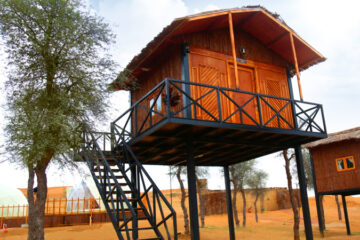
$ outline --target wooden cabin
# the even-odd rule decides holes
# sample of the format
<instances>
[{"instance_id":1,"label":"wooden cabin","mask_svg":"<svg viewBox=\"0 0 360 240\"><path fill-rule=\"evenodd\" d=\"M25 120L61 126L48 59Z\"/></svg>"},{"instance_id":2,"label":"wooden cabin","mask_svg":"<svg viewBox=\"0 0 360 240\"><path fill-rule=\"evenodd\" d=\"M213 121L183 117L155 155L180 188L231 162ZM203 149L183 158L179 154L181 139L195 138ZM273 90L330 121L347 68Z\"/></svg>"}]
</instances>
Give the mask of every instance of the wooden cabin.
<instances>
[{"instance_id":1,"label":"wooden cabin","mask_svg":"<svg viewBox=\"0 0 360 240\"><path fill-rule=\"evenodd\" d=\"M132 148L144 164L182 164L186 158L184 138L190 134L198 141L195 146L198 165L218 165L229 164L257 157L289 147L326 137L325 121L321 105L294 99L291 77L296 74L302 99L299 72L326 59L298 35L278 16L261 7L245 7L207 12L176 19L152 40L126 67L126 74L120 74L117 80L112 83L114 89L131 89L131 109L113 122L115 128L119 126L119 132L126 130L132 140ZM131 88L135 83L137 87Z\"/></svg>"},{"instance_id":2,"label":"wooden cabin","mask_svg":"<svg viewBox=\"0 0 360 240\"><path fill-rule=\"evenodd\" d=\"M131 108L111 123L111 153L107 155L117 166L122 163L129 167L123 174L130 174L131 186L135 187L150 181L151 186L137 189L131 193L134 198L141 192L147 193L152 189L161 195L148 173L142 174L144 164L187 165L189 210L192 239L200 240L197 207L195 166L222 166L224 170L229 227L229 239L235 240L229 171L229 165L248 160L288 148L294 148L297 163L303 215L307 240L312 238L311 219L308 204L305 179L300 145L327 137L324 115L322 105L304 101L301 87L300 72L326 59L298 35L278 16L261 7L245 7L207 12L176 19L166 27L128 64L126 68L111 85L115 90L131 90ZM292 88L292 84L298 84L300 100L295 100ZM169 217L174 217L175 213L167 202L171 214L158 223L163 224ZM105 199L114 195L111 185L106 185L109 195ZM103 166L105 170L117 181L110 167ZM113 225L118 228L118 219L114 216ZM174 239L177 239L175 219L174 221ZM93 174L95 181L104 177ZM142 176L147 176L147 180L138 180ZM99 192L104 192L104 188L99 185ZM88 146L97 140L93 137ZM124 195L118 184L118 192ZM136 228L132 230L136 240ZM296 83L291 79L296 75ZM141 198L136 203L142 205Z\"/></svg>"},{"instance_id":3,"label":"wooden cabin","mask_svg":"<svg viewBox=\"0 0 360 240\"><path fill-rule=\"evenodd\" d=\"M342 196L348 234L350 234L350 228L346 206L345 196L351 195L360 194L360 127L329 134L328 138L319 140L305 145L303 146L310 150L312 158L316 198L317 201L318 215L322 215L320 209L322 205L321 201L319 201L319 197L325 195L340 195ZM319 229L323 232L323 227Z\"/></svg>"}]
</instances>

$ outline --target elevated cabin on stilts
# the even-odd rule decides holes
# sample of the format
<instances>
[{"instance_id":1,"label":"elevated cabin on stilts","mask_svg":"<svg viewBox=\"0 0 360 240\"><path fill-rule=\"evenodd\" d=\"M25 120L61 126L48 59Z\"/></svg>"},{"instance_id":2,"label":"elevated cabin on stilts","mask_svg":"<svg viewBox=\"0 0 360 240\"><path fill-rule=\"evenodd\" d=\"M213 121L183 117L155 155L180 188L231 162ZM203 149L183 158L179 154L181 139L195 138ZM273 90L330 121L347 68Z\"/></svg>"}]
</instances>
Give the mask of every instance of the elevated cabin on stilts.
<instances>
[{"instance_id":1,"label":"elevated cabin on stilts","mask_svg":"<svg viewBox=\"0 0 360 240\"><path fill-rule=\"evenodd\" d=\"M322 215L322 202L319 200L320 196L329 195L342 195L343 208L348 236L351 234L346 202L346 196L360 194L360 127L355 128L329 134L328 138L309 143L303 146L310 150L312 158L312 165L314 176L314 185L318 216L319 216L319 229L322 234L325 228Z\"/></svg>"},{"instance_id":2,"label":"elevated cabin on stilts","mask_svg":"<svg viewBox=\"0 0 360 240\"><path fill-rule=\"evenodd\" d=\"M187 165L191 230L193 239L200 239L199 231L195 179L195 166L224 166L228 208L230 239L235 239L235 234L233 220L228 166L240 162L245 161L287 148L295 148L298 166L305 225L307 239L312 239L311 225L302 160L299 145L327 137L323 109L320 104L303 101L299 72L325 60L323 56L301 38L276 15L261 7L246 7L206 12L176 19L160 33L130 62L126 68L112 84L114 90L131 90L131 108L111 123L111 152L102 155L103 162L114 161L126 175L130 173L129 182L132 187L131 195L135 202L127 206L131 208L141 207L143 202L148 202L147 209L141 208L155 229L154 216L153 206L158 200L147 201L149 191L157 190L152 196L162 196L148 174L143 174L143 164L179 165ZM296 74L300 100L294 98L292 87L292 78ZM105 197L110 198L115 190L122 197L121 185L109 189ZM151 187L140 189L144 182L142 176L146 176L151 183ZM137 238L137 219L133 217L132 234ZM99 187L108 186L113 180L98 183ZM163 215L159 225L166 223L167 217ZM123 171L124 166L130 166L130 171ZM104 178L114 174L108 170ZM110 169L110 164L105 164L104 169ZM91 142L97 140L94 136L89 138ZM135 79L137 87L132 89ZM95 181L100 175L93 175ZM89 159L90 168L94 168Z\"/></svg>"}]
</instances>

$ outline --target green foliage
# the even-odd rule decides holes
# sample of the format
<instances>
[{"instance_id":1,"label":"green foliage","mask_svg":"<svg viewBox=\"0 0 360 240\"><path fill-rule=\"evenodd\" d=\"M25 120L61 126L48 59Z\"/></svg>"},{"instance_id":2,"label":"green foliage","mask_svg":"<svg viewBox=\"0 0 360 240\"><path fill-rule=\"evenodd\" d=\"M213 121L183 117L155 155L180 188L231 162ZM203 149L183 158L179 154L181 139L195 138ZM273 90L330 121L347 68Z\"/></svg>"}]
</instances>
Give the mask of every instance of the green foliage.
<instances>
[{"instance_id":1,"label":"green foliage","mask_svg":"<svg viewBox=\"0 0 360 240\"><path fill-rule=\"evenodd\" d=\"M249 188L254 189L256 190L265 188L266 184L266 181L268 177L268 175L265 171L258 169L254 169L251 174L248 178L247 181L247 186L248 184Z\"/></svg>"},{"instance_id":2,"label":"green foliage","mask_svg":"<svg viewBox=\"0 0 360 240\"><path fill-rule=\"evenodd\" d=\"M248 161L242 162L229 166L229 168L231 180L234 185L236 184L237 189L242 190L240 189L244 189L247 184L248 180L249 180L254 169L256 164L255 160L250 160Z\"/></svg>"},{"instance_id":3,"label":"green foliage","mask_svg":"<svg viewBox=\"0 0 360 240\"><path fill-rule=\"evenodd\" d=\"M113 37L107 25L98 17L85 11L85 7L77 0L0 0L0 32L4 40L8 59L8 79L6 83L8 114L8 122L6 130L8 137L8 150L20 159L26 166L34 168L40 164L46 166L51 159L56 159L63 163L61 156L80 146L82 140L80 134L84 123L103 117L106 106L106 83L115 78L112 60L105 53L108 46L112 41Z\"/></svg>"},{"instance_id":4,"label":"green foliage","mask_svg":"<svg viewBox=\"0 0 360 240\"><path fill-rule=\"evenodd\" d=\"M303 160L304 170L307 186L308 189L313 189L314 187L313 175L312 170L311 162L310 153L307 149L302 149L302 154ZM296 161L292 161L291 162L291 169L292 175L296 176L296 183L298 186L298 179ZM295 158L293 159L295 160Z\"/></svg>"}]
</instances>

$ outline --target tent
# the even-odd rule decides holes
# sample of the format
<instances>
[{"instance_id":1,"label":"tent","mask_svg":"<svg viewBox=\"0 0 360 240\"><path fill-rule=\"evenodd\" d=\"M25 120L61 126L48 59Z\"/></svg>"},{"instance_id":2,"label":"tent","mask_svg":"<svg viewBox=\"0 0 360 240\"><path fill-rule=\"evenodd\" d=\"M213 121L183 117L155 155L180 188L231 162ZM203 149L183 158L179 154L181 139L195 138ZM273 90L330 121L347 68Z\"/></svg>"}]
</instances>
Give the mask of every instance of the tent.
<instances>
[{"instance_id":1,"label":"tent","mask_svg":"<svg viewBox=\"0 0 360 240\"><path fill-rule=\"evenodd\" d=\"M0 184L0 217L12 217L25 216L26 214L26 207L28 203L26 198L20 190L12 187Z\"/></svg>"},{"instance_id":2,"label":"tent","mask_svg":"<svg viewBox=\"0 0 360 240\"><path fill-rule=\"evenodd\" d=\"M77 185L71 188L68 193L67 200L67 212L80 211L87 211L89 210L91 205L92 205L89 199L94 199L94 203L93 208L101 209L105 210L105 206L102 202L100 195L94 182L91 176L88 176L84 177L80 184ZM85 201L82 199L86 199Z\"/></svg>"}]
</instances>

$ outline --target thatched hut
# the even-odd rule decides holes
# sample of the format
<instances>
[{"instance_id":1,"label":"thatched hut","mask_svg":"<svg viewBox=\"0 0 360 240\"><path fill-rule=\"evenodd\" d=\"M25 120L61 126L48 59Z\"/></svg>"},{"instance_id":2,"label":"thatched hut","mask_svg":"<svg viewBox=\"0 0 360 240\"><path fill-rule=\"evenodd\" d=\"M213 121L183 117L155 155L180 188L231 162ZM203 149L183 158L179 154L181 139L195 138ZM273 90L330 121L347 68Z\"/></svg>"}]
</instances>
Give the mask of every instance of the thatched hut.
<instances>
[{"instance_id":1,"label":"thatched hut","mask_svg":"<svg viewBox=\"0 0 360 240\"><path fill-rule=\"evenodd\" d=\"M345 197L349 195L360 194L360 127L358 127L338 132L329 134L328 138L319 140L305 145L303 146L310 150L312 157L312 163L314 175L315 189L318 211L318 215L321 216L321 201L319 201L320 196L327 195L341 195L343 201L344 213L346 221L348 235L350 232L350 228L348 220ZM319 216L320 230L322 232L324 227L322 223L322 218Z\"/></svg>"}]
</instances>

